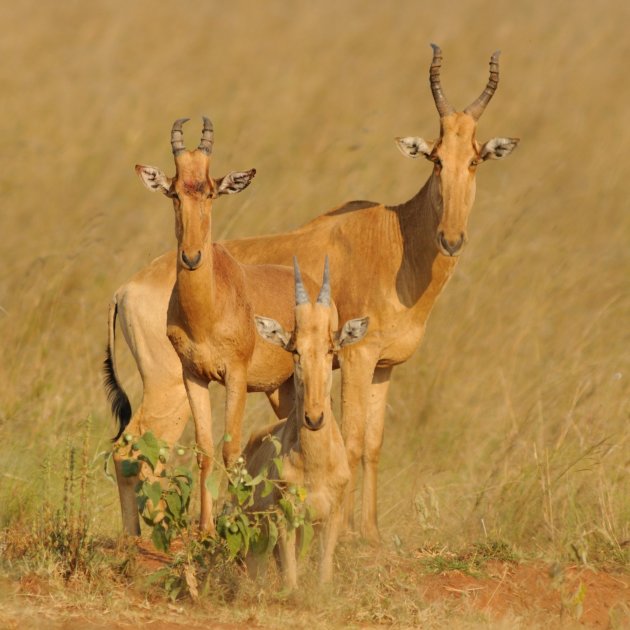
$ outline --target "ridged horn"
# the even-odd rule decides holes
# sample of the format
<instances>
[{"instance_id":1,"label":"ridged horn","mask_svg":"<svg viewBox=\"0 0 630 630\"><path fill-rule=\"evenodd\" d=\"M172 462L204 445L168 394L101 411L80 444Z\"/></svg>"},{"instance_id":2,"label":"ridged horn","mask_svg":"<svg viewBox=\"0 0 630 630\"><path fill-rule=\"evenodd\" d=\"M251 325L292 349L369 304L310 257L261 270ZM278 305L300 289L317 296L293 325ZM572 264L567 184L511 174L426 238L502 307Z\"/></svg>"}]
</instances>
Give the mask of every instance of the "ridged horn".
<instances>
[{"instance_id":1,"label":"ridged horn","mask_svg":"<svg viewBox=\"0 0 630 630\"><path fill-rule=\"evenodd\" d=\"M212 151L214 139L213 125L210 119L203 115L203 127L201 140L198 149L207 155L211 155Z\"/></svg>"},{"instance_id":2,"label":"ridged horn","mask_svg":"<svg viewBox=\"0 0 630 630\"><path fill-rule=\"evenodd\" d=\"M455 113L454 109L449 103L442 92L440 76L442 57L442 52L439 46L432 43L431 46L433 49L433 57L430 68L430 86L437 109L441 117Z\"/></svg>"},{"instance_id":3,"label":"ridged horn","mask_svg":"<svg viewBox=\"0 0 630 630\"><path fill-rule=\"evenodd\" d=\"M495 51L491 57L489 65L490 69L489 80L481 95L463 111L469 114L477 121L483 113L487 105L496 91L499 80L499 67L498 63L500 51Z\"/></svg>"},{"instance_id":4,"label":"ridged horn","mask_svg":"<svg viewBox=\"0 0 630 630\"><path fill-rule=\"evenodd\" d=\"M325 260L322 285L316 302L329 307L331 304L331 290L330 283L329 264L328 255L326 255Z\"/></svg>"},{"instance_id":5,"label":"ridged horn","mask_svg":"<svg viewBox=\"0 0 630 630\"><path fill-rule=\"evenodd\" d=\"M176 156L180 153L186 149L183 142L183 130L182 128L183 124L189 120L189 118L182 118L177 120L173 124L171 132L171 143L172 147L173 155Z\"/></svg>"},{"instance_id":6,"label":"ridged horn","mask_svg":"<svg viewBox=\"0 0 630 630\"><path fill-rule=\"evenodd\" d=\"M299 305L309 303L310 299L303 282L301 274L297 260L297 259L294 255L293 259L294 265L295 287L295 292L296 306Z\"/></svg>"}]
</instances>

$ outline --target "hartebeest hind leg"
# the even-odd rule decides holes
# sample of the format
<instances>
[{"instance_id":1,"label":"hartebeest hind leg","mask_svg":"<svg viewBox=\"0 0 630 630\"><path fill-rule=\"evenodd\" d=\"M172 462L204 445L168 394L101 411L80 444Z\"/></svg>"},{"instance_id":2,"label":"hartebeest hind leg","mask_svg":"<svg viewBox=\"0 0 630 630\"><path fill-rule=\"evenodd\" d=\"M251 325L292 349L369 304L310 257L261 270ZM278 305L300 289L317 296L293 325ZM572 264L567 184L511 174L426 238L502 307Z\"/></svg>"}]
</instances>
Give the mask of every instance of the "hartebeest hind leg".
<instances>
[{"instance_id":1,"label":"hartebeest hind leg","mask_svg":"<svg viewBox=\"0 0 630 630\"><path fill-rule=\"evenodd\" d=\"M151 387L145 387L143 401L134 414L121 439L128 434L137 438L145 432L150 431L159 438L171 445L177 442L181 435L190 415L190 410L180 371L179 379L174 383L166 382L152 383ZM125 477L122 473L122 461L128 457L126 449L120 454L115 450L113 455L114 460L122 515L123 533L135 536L140 535L140 526L136 500L135 488L139 480L139 476Z\"/></svg>"},{"instance_id":2,"label":"hartebeest hind leg","mask_svg":"<svg viewBox=\"0 0 630 630\"><path fill-rule=\"evenodd\" d=\"M198 452L197 458L200 471L200 478L199 482L201 499L201 511L199 527L201 531L207 531L214 536L215 530L212 514L212 496L206 485L206 480L212 470L214 445L213 444L211 407L207 382L185 375L184 380L195 424L195 436Z\"/></svg>"},{"instance_id":3,"label":"hartebeest hind leg","mask_svg":"<svg viewBox=\"0 0 630 630\"><path fill-rule=\"evenodd\" d=\"M378 541L380 538L377 520L377 479L378 465L383 438L386 405L392 367L375 369L368 395L366 423L364 435L364 444L362 460L363 466L363 484L360 532L363 537L369 540Z\"/></svg>"}]
</instances>

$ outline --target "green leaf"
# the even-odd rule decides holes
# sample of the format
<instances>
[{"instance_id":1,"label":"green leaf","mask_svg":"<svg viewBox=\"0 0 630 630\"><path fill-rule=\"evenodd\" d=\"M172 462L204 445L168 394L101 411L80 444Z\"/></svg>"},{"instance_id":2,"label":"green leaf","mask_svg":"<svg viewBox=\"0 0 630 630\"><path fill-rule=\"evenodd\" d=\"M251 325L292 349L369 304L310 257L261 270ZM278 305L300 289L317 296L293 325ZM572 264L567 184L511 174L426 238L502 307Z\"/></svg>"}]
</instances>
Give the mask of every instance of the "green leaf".
<instances>
[{"instance_id":1,"label":"green leaf","mask_svg":"<svg viewBox=\"0 0 630 630\"><path fill-rule=\"evenodd\" d=\"M149 575L146 579L147 583L152 584L168 576L171 571L171 567L166 567L155 572Z\"/></svg>"},{"instance_id":2,"label":"green leaf","mask_svg":"<svg viewBox=\"0 0 630 630\"><path fill-rule=\"evenodd\" d=\"M269 534L264 528L251 538L250 544L250 548L252 552L258 555L264 554L268 551L269 545Z\"/></svg>"},{"instance_id":3,"label":"green leaf","mask_svg":"<svg viewBox=\"0 0 630 630\"><path fill-rule=\"evenodd\" d=\"M271 494L271 493L274 489L274 484L270 481L266 479L264 481L263 489L261 493L262 498L266 497Z\"/></svg>"},{"instance_id":4,"label":"green leaf","mask_svg":"<svg viewBox=\"0 0 630 630\"><path fill-rule=\"evenodd\" d=\"M241 514L239 519L236 522L240 533L242 538L243 553L246 554L249 548L249 539L250 539L248 527L244 524L243 518L247 519L244 514Z\"/></svg>"},{"instance_id":5,"label":"green leaf","mask_svg":"<svg viewBox=\"0 0 630 630\"><path fill-rule=\"evenodd\" d=\"M263 477L262 474L258 474L253 478L251 478L245 482L245 486L246 485L253 488L263 481Z\"/></svg>"},{"instance_id":6,"label":"green leaf","mask_svg":"<svg viewBox=\"0 0 630 630\"><path fill-rule=\"evenodd\" d=\"M174 491L170 491L164 497L169 511L176 521L180 521L182 514L182 498L178 493Z\"/></svg>"},{"instance_id":7,"label":"green leaf","mask_svg":"<svg viewBox=\"0 0 630 630\"><path fill-rule=\"evenodd\" d=\"M233 495L236 499L239 505L244 506L249 499L253 498L253 494L251 490L239 484L238 486L232 486L232 491Z\"/></svg>"},{"instance_id":8,"label":"green leaf","mask_svg":"<svg viewBox=\"0 0 630 630\"><path fill-rule=\"evenodd\" d=\"M140 462L134 459L126 459L121 461L121 470L124 477L133 477L138 475L140 471L141 466Z\"/></svg>"},{"instance_id":9,"label":"green leaf","mask_svg":"<svg viewBox=\"0 0 630 630\"><path fill-rule=\"evenodd\" d=\"M278 502L278 503L288 523L289 529L291 528L295 517L294 507L292 503L288 500L282 497Z\"/></svg>"},{"instance_id":10,"label":"green leaf","mask_svg":"<svg viewBox=\"0 0 630 630\"><path fill-rule=\"evenodd\" d=\"M277 543L279 535L276 523L269 518L268 527L269 532L268 535L268 544L267 551L270 552L274 549Z\"/></svg>"},{"instance_id":11,"label":"green leaf","mask_svg":"<svg viewBox=\"0 0 630 630\"><path fill-rule=\"evenodd\" d=\"M227 443L231 442L232 441L232 437L229 433L225 433L223 437L223 441Z\"/></svg>"},{"instance_id":12,"label":"green leaf","mask_svg":"<svg viewBox=\"0 0 630 630\"><path fill-rule=\"evenodd\" d=\"M142 494L138 494L136 497L136 501L138 509L138 510L141 514L145 509L148 498L146 495Z\"/></svg>"},{"instance_id":13,"label":"green leaf","mask_svg":"<svg viewBox=\"0 0 630 630\"><path fill-rule=\"evenodd\" d=\"M152 503L154 508L158 505L159 502L162 497L162 488L161 484L157 481L152 483L145 481L142 489L144 493Z\"/></svg>"},{"instance_id":14,"label":"green leaf","mask_svg":"<svg viewBox=\"0 0 630 630\"><path fill-rule=\"evenodd\" d=\"M298 558L302 560L309 548L314 536L314 528L310 522L305 522L302 528L301 536L299 537Z\"/></svg>"},{"instance_id":15,"label":"green leaf","mask_svg":"<svg viewBox=\"0 0 630 630\"><path fill-rule=\"evenodd\" d=\"M218 469L214 471L206 478L205 483L206 489L211 493L212 499L216 501L219 495L219 489L221 478L221 471Z\"/></svg>"},{"instance_id":16,"label":"green leaf","mask_svg":"<svg viewBox=\"0 0 630 630\"><path fill-rule=\"evenodd\" d=\"M141 438L135 444L141 455L151 466L154 471L159 459L159 451L161 447L159 442L152 432L149 431L143 434Z\"/></svg>"},{"instance_id":17,"label":"green leaf","mask_svg":"<svg viewBox=\"0 0 630 630\"><path fill-rule=\"evenodd\" d=\"M151 539L155 547L160 551L164 552L168 551L170 544L169 538L166 531L162 525L160 524L153 527L153 531L151 537Z\"/></svg>"},{"instance_id":18,"label":"green leaf","mask_svg":"<svg viewBox=\"0 0 630 630\"><path fill-rule=\"evenodd\" d=\"M229 529L226 532L226 542L231 556L235 558L238 554L242 546L242 538L240 530L235 533L230 532Z\"/></svg>"},{"instance_id":19,"label":"green leaf","mask_svg":"<svg viewBox=\"0 0 630 630\"><path fill-rule=\"evenodd\" d=\"M276 468L278 476L278 478L281 478L282 474L283 466L283 462L282 458L278 457L276 457L272 460Z\"/></svg>"}]
</instances>

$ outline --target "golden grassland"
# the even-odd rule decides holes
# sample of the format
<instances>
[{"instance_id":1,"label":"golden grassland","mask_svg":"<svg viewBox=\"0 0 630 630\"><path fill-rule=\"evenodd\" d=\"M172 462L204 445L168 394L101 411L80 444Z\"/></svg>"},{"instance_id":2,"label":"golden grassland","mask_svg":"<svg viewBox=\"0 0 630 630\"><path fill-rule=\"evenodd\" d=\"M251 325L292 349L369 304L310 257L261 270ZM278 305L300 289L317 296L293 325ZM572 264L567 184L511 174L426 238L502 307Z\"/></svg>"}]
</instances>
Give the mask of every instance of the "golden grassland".
<instances>
[{"instance_id":1,"label":"golden grassland","mask_svg":"<svg viewBox=\"0 0 630 630\"><path fill-rule=\"evenodd\" d=\"M215 121L214 175L255 166L259 174L246 193L216 203L213 226L217 240L290 229L348 199L371 199L395 204L412 197L429 175L430 165L404 159L394 146L394 136L436 136L439 124L428 86L429 42L439 42L444 52L443 85L450 102L462 109L486 85L489 54L501 48L501 84L479 125L480 140L499 135L521 137L519 149L506 161L481 167L468 244L454 277L435 309L423 344L412 360L394 371L380 472L379 511L385 553L408 555L419 549L458 549L484 541L504 541L517 555L552 562L612 563L627 570L630 539L630 173L628 121L630 40L626 35L630 6L621 0L501 3L493 0L311 2L160 2L68 1L44 4L28 1L0 5L1 37L0 211L0 524L12 531L33 523L44 501L61 495L66 444L79 444L86 418L90 417L89 458L107 449L113 429L101 383L100 368L106 341L106 306L115 289L150 260L174 245L172 210L166 199L148 194L132 172L137 161L172 171L168 129L176 117L191 116L186 136L197 138L201 114ZM362 598L344 593L319 621L316 605L303 610L267 602L270 624L379 624L440 626L447 612L415 617L406 604L382 617L356 614ZM91 528L104 540L114 540L119 530L116 488L97 471L91 487ZM131 358L120 346L124 382L136 402L142 392ZM339 582L350 590L358 572L351 554L342 549ZM269 419L266 401L254 396L248 402L246 426ZM376 569L359 574L366 593L380 584ZM227 604L217 612L227 624L234 610ZM474 616L459 619L464 626L488 621ZM378 568L376 550L366 565ZM50 484L44 484L45 470L53 470Z\"/></svg>"}]
</instances>

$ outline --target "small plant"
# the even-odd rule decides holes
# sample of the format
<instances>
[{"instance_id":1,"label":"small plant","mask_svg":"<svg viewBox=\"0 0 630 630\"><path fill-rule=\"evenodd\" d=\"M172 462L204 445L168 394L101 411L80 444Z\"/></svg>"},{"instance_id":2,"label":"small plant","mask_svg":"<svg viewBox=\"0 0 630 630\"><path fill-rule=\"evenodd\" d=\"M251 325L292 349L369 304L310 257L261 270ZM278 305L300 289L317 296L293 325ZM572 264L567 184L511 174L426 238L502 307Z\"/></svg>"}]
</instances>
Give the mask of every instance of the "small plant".
<instances>
[{"instance_id":1,"label":"small plant","mask_svg":"<svg viewBox=\"0 0 630 630\"><path fill-rule=\"evenodd\" d=\"M276 455L267 469L252 478L242 457L228 470L215 462L216 468L206 481L206 486L216 502L223 479L227 477L227 493L215 522L217 537L192 536L189 512L190 499L194 488L192 469L181 466L172 468L168 465L171 449L149 431L136 440L131 436L125 436L125 443L117 448L126 449L129 457L122 462L123 475L141 477L136 487L138 509L143 521L152 529L151 540L158 550L168 553L174 540L179 537L183 543L182 549L165 568L153 574L150 581L162 583L169 596L173 600L185 593L195 600L207 590L200 583L207 585L210 579L211 564L230 563L252 552L258 554L269 554L277 544L280 528L299 529L299 555L304 555L309 548L314 534L310 509L306 502L307 491L301 486L287 486L269 472L269 467L280 476L282 462L279 456L281 445L274 437L267 437L274 444ZM279 493L280 498L264 511L252 511L255 494L259 491L264 498L275 491ZM175 449L179 455L185 454L187 449L178 445Z\"/></svg>"},{"instance_id":2,"label":"small plant","mask_svg":"<svg viewBox=\"0 0 630 630\"><path fill-rule=\"evenodd\" d=\"M151 537L154 546L161 551L168 551L174 538L189 533L190 521L188 512L193 486L193 476L191 470L183 467L176 467L172 470L166 467L170 451L166 443L158 439L152 432L147 432L134 442L131 436L125 436L126 446L119 448L128 448L132 457L122 461L122 471L125 476L141 475L141 479L136 488L138 511L144 522L153 529Z\"/></svg>"}]
</instances>

